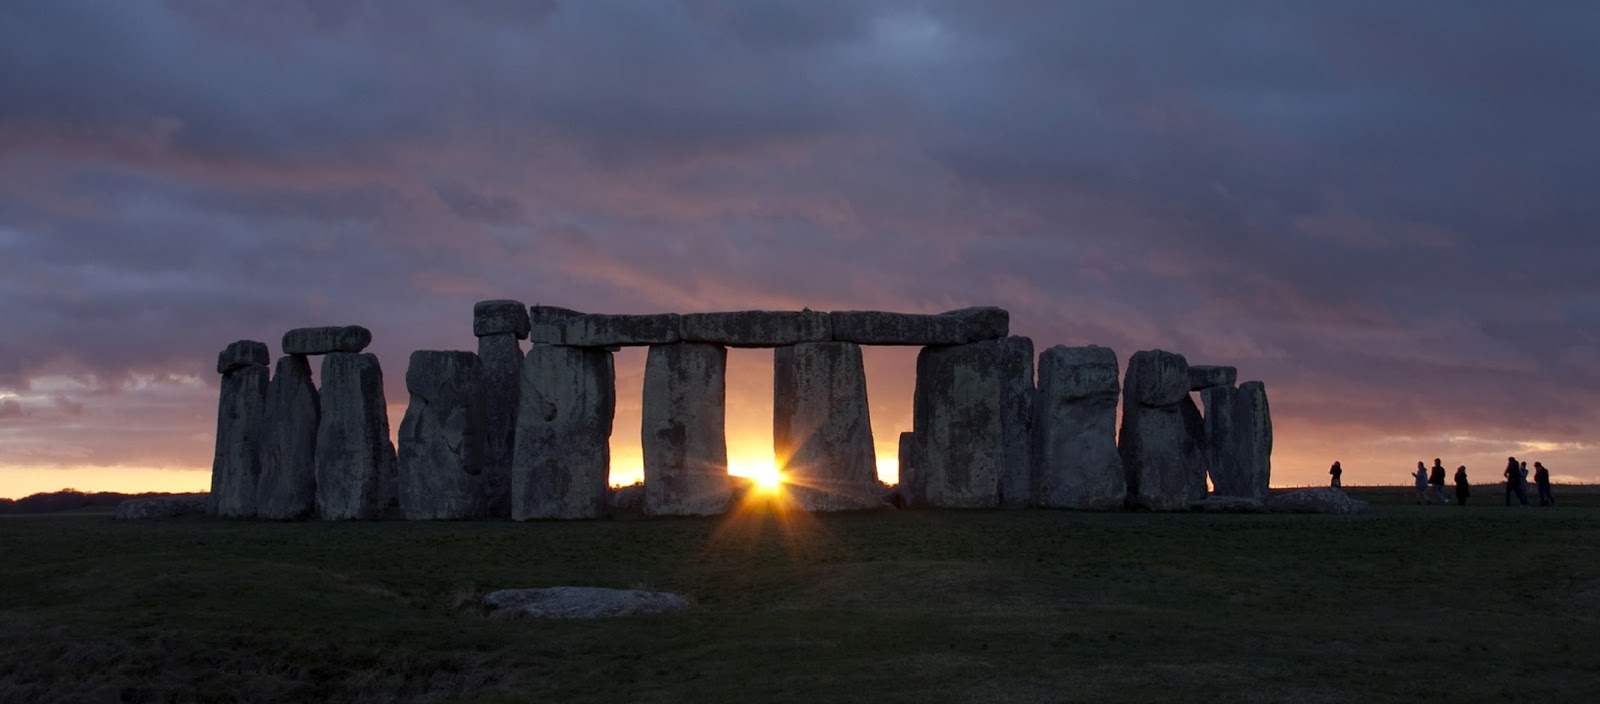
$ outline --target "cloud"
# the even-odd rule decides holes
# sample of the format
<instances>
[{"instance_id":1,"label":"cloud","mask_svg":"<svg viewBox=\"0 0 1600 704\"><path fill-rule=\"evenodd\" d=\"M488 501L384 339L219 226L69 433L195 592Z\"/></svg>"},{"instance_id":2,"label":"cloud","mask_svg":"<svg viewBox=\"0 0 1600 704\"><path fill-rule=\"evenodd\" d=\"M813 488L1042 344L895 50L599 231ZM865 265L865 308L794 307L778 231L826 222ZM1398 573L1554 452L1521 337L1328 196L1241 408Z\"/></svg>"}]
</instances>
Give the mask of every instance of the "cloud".
<instances>
[{"instance_id":1,"label":"cloud","mask_svg":"<svg viewBox=\"0 0 1600 704\"><path fill-rule=\"evenodd\" d=\"M375 331L374 350L394 367L414 348L468 349L471 302L499 296L607 312L810 307L936 311L974 304L1003 304L1040 349L1059 343L1173 349L1269 383L1285 467L1320 468L1335 431L1355 446L1374 433L1429 439L1447 434L1581 444L1564 452L1591 459L1600 375L1593 330L1600 329L1600 205L1589 193L1600 172L1590 126L1600 120L1600 60L1583 30L1599 19L1590 3L1546 2L1536 14L1497 3L1347 3L1310 8L1246 1L1198 4L1007 2L466 2L47 2L28 0L0 6L0 353L0 424L53 420L6 436L0 451L41 461L206 464L210 391L152 401L140 378L196 377L213 389L212 356L235 338L268 340L297 325L362 323ZM71 393L17 400L63 380L117 393ZM905 380L887 387L886 417L900 418ZM153 425L133 434L109 429L132 413ZM403 404L402 369L390 369L389 401Z\"/></svg>"}]
</instances>

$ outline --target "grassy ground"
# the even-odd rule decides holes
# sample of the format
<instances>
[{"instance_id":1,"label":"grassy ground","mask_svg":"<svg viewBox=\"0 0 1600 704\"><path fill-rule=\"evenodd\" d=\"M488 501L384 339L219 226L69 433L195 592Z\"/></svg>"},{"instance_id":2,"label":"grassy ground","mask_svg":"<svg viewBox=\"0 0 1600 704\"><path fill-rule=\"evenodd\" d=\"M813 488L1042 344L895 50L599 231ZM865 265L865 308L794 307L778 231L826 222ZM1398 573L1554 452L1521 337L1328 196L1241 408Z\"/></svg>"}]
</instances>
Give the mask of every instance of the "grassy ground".
<instances>
[{"instance_id":1,"label":"grassy ground","mask_svg":"<svg viewBox=\"0 0 1600 704\"><path fill-rule=\"evenodd\" d=\"M1317 516L918 511L784 518L759 509L716 520L622 520L582 523L263 523L192 519L118 523L103 514L0 520L0 701L532 701L555 702L794 701L960 702L1217 701L1367 702L1372 701L1595 701L1600 668L1600 495L1570 493L1556 510L1504 508L1485 486L1470 507L1413 506L1402 489L1351 491L1377 502L1369 515ZM562 584L657 588L687 593L698 602L692 614L589 622L540 621L487 615L476 606L485 590Z\"/></svg>"}]
</instances>

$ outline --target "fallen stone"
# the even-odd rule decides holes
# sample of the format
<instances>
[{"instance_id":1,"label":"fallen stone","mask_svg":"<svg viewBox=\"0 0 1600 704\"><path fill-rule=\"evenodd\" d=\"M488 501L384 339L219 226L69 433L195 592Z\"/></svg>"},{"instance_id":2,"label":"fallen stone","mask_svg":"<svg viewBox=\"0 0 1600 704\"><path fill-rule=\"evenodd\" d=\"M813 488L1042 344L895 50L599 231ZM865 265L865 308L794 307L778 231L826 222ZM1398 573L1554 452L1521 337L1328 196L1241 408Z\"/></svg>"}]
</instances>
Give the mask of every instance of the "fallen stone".
<instances>
[{"instance_id":1,"label":"fallen stone","mask_svg":"<svg viewBox=\"0 0 1600 704\"><path fill-rule=\"evenodd\" d=\"M313 517L317 514L315 459L316 442L321 412L320 400L307 358L301 355L287 355L278 360L275 373L267 388L265 404L265 428L262 446L261 470L257 486L257 517L273 520L299 520Z\"/></svg>"},{"instance_id":2,"label":"fallen stone","mask_svg":"<svg viewBox=\"0 0 1600 704\"><path fill-rule=\"evenodd\" d=\"M951 508L991 508L999 506L999 483L1004 460L1000 400L1001 381L1000 344L996 339L962 345L926 347L918 355L914 399L913 422L917 463L909 489L917 505Z\"/></svg>"},{"instance_id":3,"label":"fallen stone","mask_svg":"<svg viewBox=\"0 0 1600 704\"><path fill-rule=\"evenodd\" d=\"M531 326L530 341L567 346L600 347L670 344L680 341L680 316L676 314L625 315L561 313L541 311L536 307L530 310Z\"/></svg>"},{"instance_id":4,"label":"fallen stone","mask_svg":"<svg viewBox=\"0 0 1600 704\"><path fill-rule=\"evenodd\" d=\"M1035 395L1033 342L1029 337L1009 336L999 339L1001 438L1003 456L999 492L1001 505L1008 508L1023 508L1031 504L1032 447L1032 429Z\"/></svg>"},{"instance_id":5,"label":"fallen stone","mask_svg":"<svg viewBox=\"0 0 1600 704\"><path fill-rule=\"evenodd\" d=\"M810 511L842 511L882 507L877 492L876 463L861 350L857 344L838 342L810 342L779 347L774 350L773 434L775 454L788 481L783 489L799 509Z\"/></svg>"},{"instance_id":6,"label":"fallen stone","mask_svg":"<svg viewBox=\"0 0 1600 704\"><path fill-rule=\"evenodd\" d=\"M223 375L220 387L217 430L209 502L210 512L223 517L255 517L257 510L257 491L261 470L261 453L265 432L266 395L270 372L263 362L243 366L218 364L229 368ZM237 359L265 360L265 343L251 341L239 341L229 346L223 356Z\"/></svg>"},{"instance_id":7,"label":"fallen stone","mask_svg":"<svg viewBox=\"0 0 1600 704\"><path fill-rule=\"evenodd\" d=\"M321 366L321 414L315 452L318 515L325 520L379 519L387 507L396 465L395 450L391 441L381 367L376 356L369 353L332 352L324 356Z\"/></svg>"},{"instance_id":8,"label":"fallen stone","mask_svg":"<svg viewBox=\"0 0 1600 704\"><path fill-rule=\"evenodd\" d=\"M240 340L228 345L224 350L219 353L217 368L218 374L225 374L233 370L254 365L265 366L270 362L268 347L265 343L251 340Z\"/></svg>"},{"instance_id":9,"label":"fallen stone","mask_svg":"<svg viewBox=\"0 0 1600 704\"><path fill-rule=\"evenodd\" d=\"M1123 418L1118 443L1128 489L1128 503L1133 507L1161 511L1185 510L1190 502L1203 498L1205 462L1201 446L1197 443L1194 420L1183 407L1185 400L1190 403L1187 364L1183 356L1159 350L1136 352L1130 360L1124 382ZM1195 494L1196 476L1201 477L1199 495ZM1197 431L1203 433L1203 424Z\"/></svg>"},{"instance_id":10,"label":"fallen stone","mask_svg":"<svg viewBox=\"0 0 1600 704\"><path fill-rule=\"evenodd\" d=\"M285 333L282 339L282 350L284 354L295 355L318 355L336 352L353 353L360 353L370 344L372 337L369 330L361 326L353 325L340 327L311 327L294 329Z\"/></svg>"},{"instance_id":11,"label":"fallen stone","mask_svg":"<svg viewBox=\"0 0 1600 704\"><path fill-rule=\"evenodd\" d=\"M800 311L745 311L684 314L680 316L681 342L701 342L736 347L774 347L807 342L823 342L831 340L831 327L828 313L808 310Z\"/></svg>"},{"instance_id":12,"label":"fallen stone","mask_svg":"<svg viewBox=\"0 0 1600 704\"><path fill-rule=\"evenodd\" d=\"M1115 510L1122 509L1128 490L1116 439L1117 408L1120 390L1119 367L1114 351L1103 346L1069 347L1057 345L1042 352L1039 357L1038 382L1034 422L1034 453L1033 504L1038 507L1089 510Z\"/></svg>"},{"instance_id":13,"label":"fallen stone","mask_svg":"<svg viewBox=\"0 0 1600 704\"><path fill-rule=\"evenodd\" d=\"M1319 487L1288 492L1269 497L1264 504L1269 511L1277 513L1305 513L1350 514L1365 512L1368 508L1368 502L1351 498L1339 488L1331 487Z\"/></svg>"},{"instance_id":14,"label":"fallen stone","mask_svg":"<svg viewBox=\"0 0 1600 704\"><path fill-rule=\"evenodd\" d=\"M644 485L641 481L634 484L625 486L616 486L611 488L607 507L613 512L639 512L643 511L644 493Z\"/></svg>"},{"instance_id":15,"label":"fallen stone","mask_svg":"<svg viewBox=\"0 0 1600 704\"><path fill-rule=\"evenodd\" d=\"M501 334L509 334L518 339L527 339L531 326L529 310L521 301L501 299L480 301L474 304L473 332L475 336L480 337Z\"/></svg>"},{"instance_id":16,"label":"fallen stone","mask_svg":"<svg viewBox=\"0 0 1600 704\"><path fill-rule=\"evenodd\" d=\"M1223 366L1196 365L1189 367L1189 382L1191 391L1201 391L1209 388L1223 386L1232 386L1236 383L1237 371L1235 367Z\"/></svg>"},{"instance_id":17,"label":"fallen stone","mask_svg":"<svg viewBox=\"0 0 1600 704\"><path fill-rule=\"evenodd\" d=\"M520 396L512 471L512 516L513 520L603 518L609 493L610 452L609 445L615 410L615 376L613 354L602 349L533 344L525 356L521 372Z\"/></svg>"},{"instance_id":18,"label":"fallen stone","mask_svg":"<svg viewBox=\"0 0 1600 704\"><path fill-rule=\"evenodd\" d=\"M119 503L114 516L118 520L134 520L167 518L206 513L208 494L198 494L179 494L163 496L130 498Z\"/></svg>"},{"instance_id":19,"label":"fallen stone","mask_svg":"<svg viewBox=\"0 0 1600 704\"><path fill-rule=\"evenodd\" d=\"M645 492L645 512L649 515L714 515L726 512L731 501L725 434L725 393L726 347L699 342L651 346L647 358L643 384L642 439Z\"/></svg>"},{"instance_id":20,"label":"fallen stone","mask_svg":"<svg viewBox=\"0 0 1600 704\"><path fill-rule=\"evenodd\" d=\"M1207 513L1263 513L1268 511L1265 505L1261 500L1251 498L1213 495L1198 501L1191 502L1189 506L1191 511Z\"/></svg>"},{"instance_id":21,"label":"fallen stone","mask_svg":"<svg viewBox=\"0 0 1600 704\"><path fill-rule=\"evenodd\" d=\"M483 599L488 608L517 610L538 618L561 619L582 619L609 618L642 615L679 613L690 609L690 602L681 595L665 592L568 586L531 589L509 589L490 592Z\"/></svg>"},{"instance_id":22,"label":"fallen stone","mask_svg":"<svg viewBox=\"0 0 1600 704\"><path fill-rule=\"evenodd\" d=\"M523 360L524 355L517 338L510 334L494 334L478 337L478 356L482 372L485 403L485 449L481 479L487 519L510 519L512 515L512 472Z\"/></svg>"},{"instance_id":23,"label":"fallen stone","mask_svg":"<svg viewBox=\"0 0 1600 704\"><path fill-rule=\"evenodd\" d=\"M407 520L452 520L484 518L486 512L482 482L486 419L482 374L477 355L471 352L418 350L411 354L406 375L406 384L410 399L400 428L398 458L400 508Z\"/></svg>"},{"instance_id":24,"label":"fallen stone","mask_svg":"<svg viewBox=\"0 0 1600 704\"><path fill-rule=\"evenodd\" d=\"M829 314L832 340L874 345L956 345L1006 337L1009 332L1009 313L1001 308L983 307L963 309L939 314L918 314L872 311L836 311Z\"/></svg>"}]
</instances>

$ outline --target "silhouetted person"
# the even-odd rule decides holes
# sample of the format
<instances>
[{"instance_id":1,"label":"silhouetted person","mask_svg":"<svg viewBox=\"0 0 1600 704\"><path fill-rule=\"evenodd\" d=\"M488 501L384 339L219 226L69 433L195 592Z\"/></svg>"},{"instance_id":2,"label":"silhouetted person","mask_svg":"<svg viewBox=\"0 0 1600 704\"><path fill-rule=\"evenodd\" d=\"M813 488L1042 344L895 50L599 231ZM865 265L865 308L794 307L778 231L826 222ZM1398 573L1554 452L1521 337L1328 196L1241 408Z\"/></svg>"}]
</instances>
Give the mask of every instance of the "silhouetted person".
<instances>
[{"instance_id":1,"label":"silhouetted person","mask_svg":"<svg viewBox=\"0 0 1600 704\"><path fill-rule=\"evenodd\" d=\"M1464 506L1468 497L1470 496L1470 487L1466 467L1463 465L1458 467L1454 475L1455 492L1458 504Z\"/></svg>"},{"instance_id":2,"label":"silhouetted person","mask_svg":"<svg viewBox=\"0 0 1600 704\"><path fill-rule=\"evenodd\" d=\"M1512 494L1516 494L1521 506L1528 506L1523 474L1516 458L1509 456L1507 466L1503 474L1506 480L1505 499L1505 505L1510 507Z\"/></svg>"},{"instance_id":3,"label":"silhouetted person","mask_svg":"<svg viewBox=\"0 0 1600 704\"><path fill-rule=\"evenodd\" d=\"M1444 487L1446 482L1446 471L1442 464L1440 459L1436 458L1430 471L1429 484L1432 486L1433 500L1440 504L1448 504L1444 491Z\"/></svg>"},{"instance_id":4,"label":"silhouetted person","mask_svg":"<svg viewBox=\"0 0 1600 704\"><path fill-rule=\"evenodd\" d=\"M1540 507L1554 507L1555 503L1551 491L1550 476L1548 470L1543 466L1541 462L1535 462L1534 480L1538 491L1539 503Z\"/></svg>"},{"instance_id":5,"label":"silhouetted person","mask_svg":"<svg viewBox=\"0 0 1600 704\"><path fill-rule=\"evenodd\" d=\"M1331 481L1331 487L1342 487L1341 483L1342 469L1339 461L1334 461L1330 469Z\"/></svg>"},{"instance_id":6,"label":"silhouetted person","mask_svg":"<svg viewBox=\"0 0 1600 704\"><path fill-rule=\"evenodd\" d=\"M1416 503L1420 505L1426 503L1426 494L1428 486L1429 474L1424 462L1418 461L1416 471L1413 475L1416 495Z\"/></svg>"}]
</instances>

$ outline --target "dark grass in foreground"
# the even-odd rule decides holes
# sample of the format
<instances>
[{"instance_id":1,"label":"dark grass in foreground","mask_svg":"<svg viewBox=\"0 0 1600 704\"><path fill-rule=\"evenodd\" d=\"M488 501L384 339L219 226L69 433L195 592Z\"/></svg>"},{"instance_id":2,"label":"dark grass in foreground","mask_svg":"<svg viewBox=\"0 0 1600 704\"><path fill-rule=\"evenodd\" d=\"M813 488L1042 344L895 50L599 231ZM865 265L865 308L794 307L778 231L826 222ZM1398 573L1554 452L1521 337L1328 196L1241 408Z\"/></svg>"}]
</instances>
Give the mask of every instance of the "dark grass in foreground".
<instances>
[{"instance_id":1,"label":"dark grass in foreground","mask_svg":"<svg viewBox=\"0 0 1600 704\"><path fill-rule=\"evenodd\" d=\"M1378 502L1366 516L1316 516L915 511L780 519L759 511L721 519L539 523L266 523L189 519L119 523L101 515L0 520L0 701L688 701L1447 701L1595 701L1600 663L1600 495L1571 493L1556 510L1504 508L1486 485L1469 507L1413 506L1402 490L1354 492ZM686 593L698 602L692 614L590 622L557 622L487 616L475 606L487 589L561 584L656 588Z\"/></svg>"}]
</instances>

